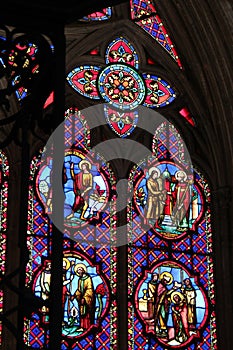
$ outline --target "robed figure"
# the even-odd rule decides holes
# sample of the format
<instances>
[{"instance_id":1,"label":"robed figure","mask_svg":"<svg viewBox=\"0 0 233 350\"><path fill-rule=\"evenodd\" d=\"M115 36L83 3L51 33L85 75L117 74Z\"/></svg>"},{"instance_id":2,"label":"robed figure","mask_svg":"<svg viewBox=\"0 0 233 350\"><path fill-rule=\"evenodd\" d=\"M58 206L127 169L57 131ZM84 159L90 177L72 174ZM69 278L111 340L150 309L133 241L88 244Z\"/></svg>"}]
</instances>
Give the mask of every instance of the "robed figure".
<instances>
[{"instance_id":1,"label":"robed figure","mask_svg":"<svg viewBox=\"0 0 233 350\"><path fill-rule=\"evenodd\" d=\"M177 225L179 230L184 230L188 228L189 226L189 216L190 194L190 184L187 180L187 176L185 172L180 170L176 172L175 177L177 181L173 195L174 199L174 209L173 214L176 220Z\"/></svg>"},{"instance_id":2,"label":"robed figure","mask_svg":"<svg viewBox=\"0 0 233 350\"><path fill-rule=\"evenodd\" d=\"M186 298L187 302L188 316L188 321L189 329L191 330L195 330L196 328L196 321L197 323L196 316L196 292L194 288L190 279L188 278L187 277L184 281L184 290L183 292Z\"/></svg>"},{"instance_id":3,"label":"robed figure","mask_svg":"<svg viewBox=\"0 0 233 350\"><path fill-rule=\"evenodd\" d=\"M157 292L154 309L155 329L157 336L162 338L167 337L167 325L169 309L170 302L169 302L167 285L171 284L173 280L173 276L168 272L164 271L160 276L160 282L158 283Z\"/></svg>"},{"instance_id":4,"label":"robed figure","mask_svg":"<svg viewBox=\"0 0 233 350\"><path fill-rule=\"evenodd\" d=\"M93 182L93 177L90 171L91 167L91 163L85 160L81 160L79 164L80 172L76 174L74 172L74 163L71 163L71 169L70 167L71 176L74 182L73 188L74 190L75 197L72 209L73 209L73 212L81 211L81 215L80 218L84 220L85 220L85 213L88 207L88 203L91 190L92 190Z\"/></svg>"},{"instance_id":5,"label":"robed figure","mask_svg":"<svg viewBox=\"0 0 233 350\"><path fill-rule=\"evenodd\" d=\"M157 273L153 273L151 279L148 283L148 317L149 319L153 319L154 315L154 309L155 301L157 297L157 292L159 281L159 276Z\"/></svg>"},{"instance_id":6,"label":"robed figure","mask_svg":"<svg viewBox=\"0 0 233 350\"><path fill-rule=\"evenodd\" d=\"M75 273L79 276L77 289L75 293L71 298L71 300L77 299L78 304L79 308L80 324L81 329L86 330L94 323L95 307L95 299L93 282L91 276L87 272L85 265L80 263L76 265L74 269Z\"/></svg>"},{"instance_id":7,"label":"robed figure","mask_svg":"<svg viewBox=\"0 0 233 350\"><path fill-rule=\"evenodd\" d=\"M172 310L172 317L173 321L175 338L178 342L182 343L186 341L190 336L189 334L188 323L188 312L187 305L185 297L182 293L175 291L171 294L171 299L173 303Z\"/></svg>"},{"instance_id":8,"label":"robed figure","mask_svg":"<svg viewBox=\"0 0 233 350\"><path fill-rule=\"evenodd\" d=\"M149 169L149 177L147 181L147 189L148 193L147 200L147 206L145 211L145 215L146 219L151 220L157 220L161 221L161 217L163 212L164 202L165 196L163 186L163 181L160 176L160 171L157 167L153 167Z\"/></svg>"}]
</instances>

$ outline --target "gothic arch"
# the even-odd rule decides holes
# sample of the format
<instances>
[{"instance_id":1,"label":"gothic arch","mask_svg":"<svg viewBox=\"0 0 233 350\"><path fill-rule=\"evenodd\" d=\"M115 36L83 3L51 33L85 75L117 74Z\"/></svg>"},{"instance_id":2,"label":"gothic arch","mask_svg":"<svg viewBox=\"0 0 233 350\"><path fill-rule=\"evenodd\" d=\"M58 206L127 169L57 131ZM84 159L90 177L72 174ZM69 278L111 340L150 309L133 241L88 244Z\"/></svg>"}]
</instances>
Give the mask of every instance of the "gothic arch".
<instances>
[{"instance_id":1,"label":"gothic arch","mask_svg":"<svg viewBox=\"0 0 233 350\"><path fill-rule=\"evenodd\" d=\"M232 49L231 51L232 38L229 34L232 29L232 10L229 2L210 1L194 0L178 1L167 0L156 4L159 13L162 18L179 53L184 68L182 72L171 59L165 62L166 53L158 45L157 54L151 59L157 59L166 72L167 76L175 81L184 101L188 106L197 123L195 129L181 118L177 119L168 111L164 110L164 114L180 131L189 149L193 161L202 170L210 185L212 193L212 214L216 269L217 318L219 333L219 347L226 349L231 349L231 320L229 310L232 310L232 290L230 277L232 273L232 239L231 235L232 227L231 219L233 212L233 208L231 200L233 171L232 160L232 107L231 103L232 89ZM11 1L4 4L1 13L3 24L24 27L25 31L32 29L36 31L48 33L53 32L53 38L57 38L56 46L58 45L59 37L63 32L63 25L67 25L65 32L70 39L67 43L67 57L72 57L72 48L75 42L73 22L94 8L93 1L85 1L79 6L70 1L70 7L66 4L65 8L55 8L51 5L43 3L32 5L27 2L25 12L22 16L18 16L19 6L18 2ZM57 126L62 119L62 114L65 109L58 103L60 92L55 92L55 114L51 105L45 112L51 128L37 127L37 136L29 129L29 138L30 156L41 147L53 128ZM10 180L9 203L10 210L9 217L9 232L16 237L18 231L22 228L22 221L19 217L20 209L18 187L23 185L23 181L17 178ZM88 24L84 28L84 37L91 31L97 30L95 40L90 42L83 40L80 52L84 54L98 41L108 28L118 29L113 16L113 21L105 24ZM13 173L20 175L21 145L15 145L15 136L5 147ZM82 109L88 105L84 98L78 98L67 88L66 108L76 105L77 101ZM8 310L14 305L15 294L10 291L6 306ZM5 349L12 342L12 349L15 345L11 339L11 333L6 331ZM9 274L18 266L18 262L9 260ZM144 40L147 36L136 27L135 31L140 39ZM134 28L122 18L122 23L129 32ZM16 238L9 248L8 258L12 249L17 250ZM149 49L153 49L153 40L148 38L146 45ZM101 7L112 5L111 1L101 1ZM3 134L9 135L9 127L3 125ZM17 314L13 319L13 323L17 325ZM123 8L125 4L119 4L118 9ZM5 119L5 115L1 115L1 121ZM42 119L41 126L46 123ZM76 25L80 29L82 25ZM25 192L21 199L25 198ZM60 67L64 66L62 61Z\"/></svg>"}]
</instances>

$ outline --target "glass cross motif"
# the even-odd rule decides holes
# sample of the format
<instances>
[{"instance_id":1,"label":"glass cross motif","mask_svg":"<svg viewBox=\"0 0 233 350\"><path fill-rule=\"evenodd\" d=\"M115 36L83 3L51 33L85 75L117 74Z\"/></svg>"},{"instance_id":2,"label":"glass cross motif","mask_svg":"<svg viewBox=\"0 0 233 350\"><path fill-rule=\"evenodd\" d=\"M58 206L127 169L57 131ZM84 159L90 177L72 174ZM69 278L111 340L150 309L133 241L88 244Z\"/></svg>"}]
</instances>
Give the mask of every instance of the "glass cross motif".
<instances>
[{"instance_id":1,"label":"glass cross motif","mask_svg":"<svg viewBox=\"0 0 233 350\"><path fill-rule=\"evenodd\" d=\"M84 97L94 100L106 103L110 106L111 114L108 116L109 107L104 110L106 120L111 129L120 137L126 137L132 133L137 123L137 117L136 108L140 105L152 108L160 108L168 105L173 102L176 97L176 92L165 80L156 75L144 72L140 72L139 56L133 45L125 38L121 36L109 43L105 52L105 64L101 66L87 64L75 67L67 76L67 81L74 90Z\"/></svg>"},{"instance_id":2,"label":"glass cross motif","mask_svg":"<svg viewBox=\"0 0 233 350\"><path fill-rule=\"evenodd\" d=\"M105 65L101 67L88 64L76 67L67 75L67 80L71 87L83 96L97 100L101 100L121 110L134 110L138 105L142 105L153 108L157 108L165 106L171 103L176 97L175 90L163 79L155 75L140 71L138 54L132 44L125 38L121 36L113 40L108 46L105 53Z\"/></svg>"}]
</instances>

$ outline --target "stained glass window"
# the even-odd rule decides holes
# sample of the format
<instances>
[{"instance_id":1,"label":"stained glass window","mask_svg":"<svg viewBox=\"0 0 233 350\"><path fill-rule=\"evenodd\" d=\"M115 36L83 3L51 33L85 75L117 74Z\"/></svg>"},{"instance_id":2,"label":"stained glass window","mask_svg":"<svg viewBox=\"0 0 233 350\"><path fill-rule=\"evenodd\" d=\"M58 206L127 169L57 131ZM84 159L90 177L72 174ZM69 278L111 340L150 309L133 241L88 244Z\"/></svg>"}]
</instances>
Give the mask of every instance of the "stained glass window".
<instances>
[{"instance_id":1,"label":"stained glass window","mask_svg":"<svg viewBox=\"0 0 233 350\"><path fill-rule=\"evenodd\" d=\"M9 167L8 162L6 157L4 153L0 150L0 263L1 281L4 277L6 268L6 252L7 238L6 234L7 230L7 209L8 191L8 187ZM3 313L3 297L4 297L2 288L0 289L0 312ZM0 344L2 337L2 324L0 321Z\"/></svg>"},{"instance_id":2,"label":"stained glass window","mask_svg":"<svg viewBox=\"0 0 233 350\"><path fill-rule=\"evenodd\" d=\"M89 152L90 146L90 133L87 123L76 110L68 110L65 119L65 151L63 180L65 199L64 210L63 271L63 304L64 314L62 328L62 349L74 349L109 348L114 347L116 340L116 302L114 297L116 290L116 249L105 243L113 239L115 223L114 196L115 178L109 166L96 154ZM37 312L33 312L30 318L25 317L24 324L24 340L26 345L35 348L43 349L49 347L49 312L48 303L50 296L51 268L51 251L52 227L49 215L52 211L51 190L51 175L53 162L51 157L43 157L43 149L39 155L32 160L31 167L28 210L30 219L28 226L27 244L30 258L27 265L26 278L26 287L31 288L35 296L42 300L42 306Z\"/></svg>"},{"instance_id":3,"label":"stained glass window","mask_svg":"<svg viewBox=\"0 0 233 350\"><path fill-rule=\"evenodd\" d=\"M195 119L192 117L190 112L187 107L183 107L179 112L180 115L184 118L193 126L195 126L196 122L195 124Z\"/></svg>"},{"instance_id":4,"label":"stained glass window","mask_svg":"<svg viewBox=\"0 0 233 350\"><path fill-rule=\"evenodd\" d=\"M111 7L107 7L108 8L104 8L102 11L94 12L82 18L81 21L105 21L110 19L112 15L112 11Z\"/></svg>"},{"instance_id":5,"label":"stained glass window","mask_svg":"<svg viewBox=\"0 0 233 350\"><path fill-rule=\"evenodd\" d=\"M154 156L134 168L130 176L131 185L134 189L134 197L132 202L128 207L129 222L128 231L131 236L128 250L129 258L129 297L128 302L129 310L129 349L164 349L168 348L205 349L217 349L216 336L216 324L214 307L215 303L213 261L210 202L211 198L210 190L206 180L199 170L190 166L185 158L185 146L180 135L174 127L167 122L163 122L155 131L152 149Z\"/></svg>"},{"instance_id":6,"label":"stained glass window","mask_svg":"<svg viewBox=\"0 0 233 350\"><path fill-rule=\"evenodd\" d=\"M15 49L12 50L9 56L9 65L11 65L14 67L18 68L16 71L18 70L20 74L16 74L12 80L12 84L15 88L17 86L16 94L19 101L23 99L27 96L27 88L24 84L22 80L22 76L20 73L18 65L17 58L18 60L18 56L22 56L25 60L24 65L26 69L27 63L27 62L31 62L30 73L31 74L38 74L39 70L39 65L37 62L36 57L38 49L38 45L31 43L20 42L20 41L15 45Z\"/></svg>"},{"instance_id":7,"label":"stained glass window","mask_svg":"<svg viewBox=\"0 0 233 350\"><path fill-rule=\"evenodd\" d=\"M18 34L6 30L5 36L0 37L1 50L0 51L0 66L1 74L5 76L6 81L5 82L7 90L7 97L14 93L20 104L22 106L24 100L32 94L35 89L39 86L42 77L49 76L48 68L53 48L48 41L47 38L39 35L33 35L30 37L26 35ZM46 94L46 87L44 91Z\"/></svg>"},{"instance_id":8,"label":"stained glass window","mask_svg":"<svg viewBox=\"0 0 233 350\"><path fill-rule=\"evenodd\" d=\"M133 109L140 105L147 106L153 108L158 108L166 106L172 103L175 99L177 94L174 88L164 79L154 74L150 74L140 70L139 56L133 44L123 36L121 36L108 43L105 53L105 66L82 65L74 68L67 74L67 80L71 87L80 94L90 99L98 100L106 102L111 105L122 110Z\"/></svg>"},{"instance_id":9,"label":"stained glass window","mask_svg":"<svg viewBox=\"0 0 233 350\"><path fill-rule=\"evenodd\" d=\"M182 67L181 61L179 57L172 41L169 36L167 31L153 4L153 1L139 0L130 0L131 6L131 16L132 20L153 38L167 51L172 58L176 61L180 68Z\"/></svg>"},{"instance_id":10,"label":"stained glass window","mask_svg":"<svg viewBox=\"0 0 233 350\"><path fill-rule=\"evenodd\" d=\"M150 125L160 124L155 127L149 156L136 162L129 174L128 185L133 195L127 206L128 268L128 349L153 349L180 348L217 349L216 331L214 278L212 248L211 213L210 209L211 195L208 183L200 171L193 166L184 142L176 128L164 118L158 124L158 115L155 114L154 124L150 114ZM85 114L71 108L66 114L65 125L65 150L63 174L63 182L65 199L64 204L63 303L64 315L62 329L62 349L79 349L98 346L107 347L115 346L117 342L117 304L114 296L117 288L117 248L112 247L109 240L114 241L118 221L117 210L117 183L116 178L108 162L91 148L91 135ZM53 212L51 179L53 166L53 155L41 152L40 156L33 159L31 166L31 185L29 193L29 208L30 218L27 241L30 257L27 267L27 275L26 286L31 288L34 294L45 302L43 306L29 318L25 318L24 328L25 343L33 348L47 348L49 343L49 311L47 302L50 296L51 268L51 248L52 228L49 214ZM142 127L149 114L142 116L142 109L130 117L139 119L139 126L135 124L133 132L124 134L124 138L134 133L138 126ZM121 136L115 132L115 140L122 141ZM139 153L137 141L133 152ZM111 109L111 104L108 108L108 114ZM106 112L106 104L102 110Z\"/></svg>"},{"instance_id":11,"label":"stained glass window","mask_svg":"<svg viewBox=\"0 0 233 350\"><path fill-rule=\"evenodd\" d=\"M152 120L141 115L141 106L150 111L169 111L169 118L173 119L173 105L175 112L193 127L195 122L186 104L180 106L179 93L175 85L168 77L168 73L159 66L154 55L150 58L140 43L134 40L126 30L124 34L118 33L102 43L88 47L88 54L71 67L67 75L67 85L71 93L95 106L102 105L103 119L93 130L90 126L96 117L95 112L91 120L73 107L66 112L64 125L65 139L65 150L62 179L64 195L63 280L62 299L63 313L61 349L77 349L116 348L119 326L118 313L122 306L117 303L118 283L120 277L118 248L109 243L120 241L125 244L125 232L127 237L127 254L124 258L124 268L128 270L128 287L118 293L127 300L128 324L128 349L217 349L213 260L210 201L211 195L208 182L200 170L193 165L181 135L175 127L165 119L151 124ZM52 196L53 148L44 150L32 160L31 167L29 195L27 245L30 257L26 273L26 285L42 302L41 308L24 318L24 342L29 348L49 348L50 327L49 310L52 258L52 245L53 231L51 217L53 213ZM158 42L182 68L179 56L152 1L131 1L131 20ZM123 173L127 175L128 190L132 194L120 216L118 211L117 180L123 178ZM111 142L104 158L93 149L93 143L115 140L119 147L116 154L126 162L108 161L112 155ZM112 14L106 10L88 16L81 21L107 20ZM143 144L151 156L137 159ZM121 220L127 224L122 229L122 236L118 237ZM45 107L51 103L51 98L46 102Z\"/></svg>"}]
</instances>

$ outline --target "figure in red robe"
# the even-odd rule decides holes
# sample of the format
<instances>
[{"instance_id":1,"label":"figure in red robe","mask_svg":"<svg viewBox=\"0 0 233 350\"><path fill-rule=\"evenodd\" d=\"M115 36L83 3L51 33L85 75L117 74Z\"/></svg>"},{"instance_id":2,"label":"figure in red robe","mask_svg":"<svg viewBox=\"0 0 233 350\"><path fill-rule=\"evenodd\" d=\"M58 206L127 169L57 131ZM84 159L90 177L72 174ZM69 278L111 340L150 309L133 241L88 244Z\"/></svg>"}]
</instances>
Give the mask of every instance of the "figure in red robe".
<instances>
[{"instance_id":1,"label":"figure in red robe","mask_svg":"<svg viewBox=\"0 0 233 350\"><path fill-rule=\"evenodd\" d=\"M173 303L172 310L172 316L174 328L175 338L175 340L179 342L179 343L183 343L190 337L188 325L188 310L186 301L185 297L182 293L175 291L171 294L171 299Z\"/></svg>"},{"instance_id":2,"label":"figure in red robe","mask_svg":"<svg viewBox=\"0 0 233 350\"><path fill-rule=\"evenodd\" d=\"M189 216L190 194L190 185L188 181L187 180L187 176L185 172L180 170L176 172L175 177L177 181L176 184L173 194L174 201L174 205L173 214L177 224L178 230L184 230L188 228L189 226Z\"/></svg>"},{"instance_id":3,"label":"figure in red robe","mask_svg":"<svg viewBox=\"0 0 233 350\"><path fill-rule=\"evenodd\" d=\"M72 301L76 298L79 307L80 323L80 329L85 330L89 329L92 324L94 324L95 308L95 293L93 284L91 276L87 273L87 269L85 265L79 262L74 269L75 273L79 276L77 289L75 293L71 298Z\"/></svg>"},{"instance_id":4,"label":"figure in red robe","mask_svg":"<svg viewBox=\"0 0 233 350\"><path fill-rule=\"evenodd\" d=\"M83 220L87 219L84 216L86 211L88 207L89 196L92 189L93 183L93 178L91 172L90 174L91 165L88 161L84 160L82 160L79 164L80 172L76 174L74 172L74 163L71 163L71 169L70 167L71 176L74 182L73 183L73 188L75 196L75 198L72 209L74 213L75 212L80 211L82 215L79 217Z\"/></svg>"}]
</instances>

